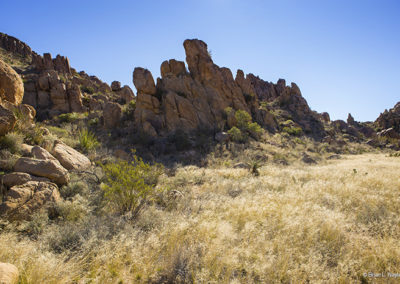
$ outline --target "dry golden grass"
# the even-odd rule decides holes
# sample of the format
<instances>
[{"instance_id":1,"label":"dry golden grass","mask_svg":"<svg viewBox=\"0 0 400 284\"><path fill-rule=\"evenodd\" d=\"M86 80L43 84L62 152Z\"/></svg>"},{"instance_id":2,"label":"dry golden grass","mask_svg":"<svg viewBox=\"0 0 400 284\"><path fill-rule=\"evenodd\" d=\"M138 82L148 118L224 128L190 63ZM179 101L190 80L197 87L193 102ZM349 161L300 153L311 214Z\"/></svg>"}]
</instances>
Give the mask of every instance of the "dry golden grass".
<instances>
[{"instance_id":1,"label":"dry golden grass","mask_svg":"<svg viewBox=\"0 0 400 284\"><path fill-rule=\"evenodd\" d=\"M21 283L135 283L147 282L168 283L347 283L369 283L378 280L363 277L363 273L376 272L400 273L400 159L383 154L344 156L338 160L323 161L316 165L307 165L299 162L284 166L269 162L260 168L260 176L253 176L247 169L234 169L228 163L206 169L190 166L178 169L174 177L164 177L160 186L167 186L174 190L164 194L161 204L152 204L134 224L127 225L110 239L97 239L95 235L88 237L77 252L56 253L49 250L46 236L54 231L51 224L37 240L18 238L15 232L4 232L0 234L0 261L15 263L22 274ZM389 283L397 283L400 279L386 278Z\"/></svg>"}]
</instances>

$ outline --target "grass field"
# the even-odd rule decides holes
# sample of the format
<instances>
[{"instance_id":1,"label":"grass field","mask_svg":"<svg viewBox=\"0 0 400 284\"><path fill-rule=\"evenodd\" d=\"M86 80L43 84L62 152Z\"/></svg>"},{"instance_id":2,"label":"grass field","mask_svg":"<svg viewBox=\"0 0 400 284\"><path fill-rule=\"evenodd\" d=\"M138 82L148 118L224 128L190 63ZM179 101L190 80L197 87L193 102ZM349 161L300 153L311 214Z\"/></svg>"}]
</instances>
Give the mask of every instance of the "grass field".
<instances>
[{"instance_id":1,"label":"grass field","mask_svg":"<svg viewBox=\"0 0 400 284\"><path fill-rule=\"evenodd\" d=\"M126 222L122 217L89 219L86 215L60 225L47 220L42 231L34 238L21 235L18 230L4 226L0 236L0 261L14 263L21 271L21 283L139 283L143 282L170 283L372 283L379 281L386 283L398 283L399 278L387 278L383 279L364 277L364 273L400 273L400 158L390 157L386 154L364 154L360 155L344 155L340 159L323 161L316 165L297 163L287 166L269 163L259 168L260 176L255 176L246 169L237 169L222 165L214 168L182 167L171 177L163 176L160 186L174 189L163 194L159 201L148 207L134 223ZM69 230L78 230L79 246L58 251L50 244L68 234ZM114 233L102 238L102 232L109 230L113 225Z\"/></svg>"}]
</instances>

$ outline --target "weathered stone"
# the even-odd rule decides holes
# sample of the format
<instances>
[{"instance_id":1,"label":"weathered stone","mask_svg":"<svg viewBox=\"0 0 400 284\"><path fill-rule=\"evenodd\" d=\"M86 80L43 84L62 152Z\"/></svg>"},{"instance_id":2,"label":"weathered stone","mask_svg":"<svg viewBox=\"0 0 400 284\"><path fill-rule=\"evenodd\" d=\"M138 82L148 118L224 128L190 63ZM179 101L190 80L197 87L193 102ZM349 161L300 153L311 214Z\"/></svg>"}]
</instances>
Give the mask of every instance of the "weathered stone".
<instances>
[{"instance_id":1,"label":"weathered stone","mask_svg":"<svg viewBox=\"0 0 400 284\"><path fill-rule=\"evenodd\" d=\"M133 76L133 82L138 92L138 94L141 93L152 95L156 94L156 88L153 77L150 71L146 69L138 67L134 69Z\"/></svg>"},{"instance_id":2,"label":"weathered stone","mask_svg":"<svg viewBox=\"0 0 400 284\"><path fill-rule=\"evenodd\" d=\"M60 141L55 141L54 147L52 151L53 156L60 162L62 166L66 168L68 170L82 170L86 169L91 166L91 163L89 159L84 155L72 148L66 145Z\"/></svg>"},{"instance_id":3,"label":"weathered stone","mask_svg":"<svg viewBox=\"0 0 400 284\"><path fill-rule=\"evenodd\" d=\"M29 182L11 187L7 194L4 202L0 206L0 214L11 220L29 220L34 212L40 209L46 209L61 200L58 188L55 184L48 182L29 181Z\"/></svg>"},{"instance_id":4,"label":"weathered stone","mask_svg":"<svg viewBox=\"0 0 400 284\"><path fill-rule=\"evenodd\" d=\"M105 106L103 112L104 119L104 123L105 127L110 129L118 126L120 122L122 115L122 107L117 103L109 102L105 104Z\"/></svg>"},{"instance_id":5,"label":"weathered stone","mask_svg":"<svg viewBox=\"0 0 400 284\"><path fill-rule=\"evenodd\" d=\"M68 84L67 92L68 96L68 100L71 113L72 112L84 112L84 109L82 101L82 96L81 91L78 85L70 84Z\"/></svg>"},{"instance_id":6,"label":"weathered stone","mask_svg":"<svg viewBox=\"0 0 400 284\"><path fill-rule=\"evenodd\" d=\"M52 155L48 152L48 151L41 147L36 145L32 147L31 152L34 158L42 160L52 160L59 161Z\"/></svg>"},{"instance_id":7,"label":"weathered stone","mask_svg":"<svg viewBox=\"0 0 400 284\"><path fill-rule=\"evenodd\" d=\"M229 134L225 132L217 132L215 136L215 140L219 142L220 143L224 143L228 141L229 139Z\"/></svg>"},{"instance_id":8,"label":"weathered stone","mask_svg":"<svg viewBox=\"0 0 400 284\"><path fill-rule=\"evenodd\" d=\"M125 102L125 103L129 103L130 101L134 100L135 97L134 94L132 90L129 86L125 85L117 92L120 96Z\"/></svg>"},{"instance_id":9,"label":"weathered stone","mask_svg":"<svg viewBox=\"0 0 400 284\"><path fill-rule=\"evenodd\" d=\"M121 88L121 83L118 81L113 81L111 84L111 90L115 92L120 90Z\"/></svg>"},{"instance_id":10,"label":"weathered stone","mask_svg":"<svg viewBox=\"0 0 400 284\"><path fill-rule=\"evenodd\" d=\"M19 105L22 101L24 93L24 86L20 76L13 70L11 66L10 66L0 59L0 103L3 101L7 101L15 105Z\"/></svg>"},{"instance_id":11,"label":"weathered stone","mask_svg":"<svg viewBox=\"0 0 400 284\"><path fill-rule=\"evenodd\" d=\"M70 178L68 172L58 161L50 160L42 160L31 158L23 157L18 159L14 167L14 171L28 173L37 176L41 177L45 177L58 184L59 185L63 185L68 183Z\"/></svg>"},{"instance_id":12,"label":"weathered stone","mask_svg":"<svg viewBox=\"0 0 400 284\"><path fill-rule=\"evenodd\" d=\"M27 173L21 172L15 172L7 174L1 176L0 181L1 179L1 183L7 187L11 187L17 185L21 185L27 182L32 181L45 182L49 182L51 181L47 178L43 177L39 177L33 176Z\"/></svg>"},{"instance_id":13,"label":"weathered stone","mask_svg":"<svg viewBox=\"0 0 400 284\"><path fill-rule=\"evenodd\" d=\"M50 97L53 104L52 110L57 110L63 112L69 112L70 110L69 104L67 98L66 87L64 83L59 83L51 89L50 93Z\"/></svg>"},{"instance_id":14,"label":"weathered stone","mask_svg":"<svg viewBox=\"0 0 400 284\"><path fill-rule=\"evenodd\" d=\"M15 265L8 263L0 263L0 283L3 284L14 284L18 283L19 276L19 272L18 269Z\"/></svg>"}]
</instances>

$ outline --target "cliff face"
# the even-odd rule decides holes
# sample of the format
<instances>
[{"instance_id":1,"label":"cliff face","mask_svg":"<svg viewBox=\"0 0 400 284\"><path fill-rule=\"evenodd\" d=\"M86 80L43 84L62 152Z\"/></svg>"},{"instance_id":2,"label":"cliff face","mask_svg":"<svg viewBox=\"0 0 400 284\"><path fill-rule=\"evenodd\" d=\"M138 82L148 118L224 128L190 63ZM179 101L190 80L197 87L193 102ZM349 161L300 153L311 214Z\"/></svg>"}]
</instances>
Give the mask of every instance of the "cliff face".
<instances>
[{"instance_id":1,"label":"cliff face","mask_svg":"<svg viewBox=\"0 0 400 284\"><path fill-rule=\"evenodd\" d=\"M216 130L222 130L229 120L226 116L225 110L229 107L235 110L243 110L248 112L258 123L271 131L276 131L279 126L272 112L277 109L281 109L307 132L320 136L323 135L323 126L320 115L312 111L303 97L297 85L286 86L285 80L281 79L275 84L267 82L251 74L245 76L242 70L238 70L235 79L230 70L214 64L208 52L206 43L196 39L184 41L188 71L184 68L186 63L172 59L161 64L161 76L155 84L152 74L148 70L141 68L135 68L133 75L133 81L138 91L135 118L138 127L152 136L163 135L180 129L189 132L201 128L206 128Z\"/></svg>"}]
</instances>

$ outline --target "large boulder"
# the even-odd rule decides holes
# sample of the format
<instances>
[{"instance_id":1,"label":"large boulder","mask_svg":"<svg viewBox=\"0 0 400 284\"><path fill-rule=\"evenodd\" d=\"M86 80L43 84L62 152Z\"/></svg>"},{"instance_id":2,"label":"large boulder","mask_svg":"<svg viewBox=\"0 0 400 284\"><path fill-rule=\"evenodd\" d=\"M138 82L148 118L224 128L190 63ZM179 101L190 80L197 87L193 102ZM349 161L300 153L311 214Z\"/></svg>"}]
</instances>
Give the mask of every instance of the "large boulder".
<instances>
[{"instance_id":1,"label":"large boulder","mask_svg":"<svg viewBox=\"0 0 400 284\"><path fill-rule=\"evenodd\" d=\"M15 105L19 105L22 101L24 93L24 86L22 81L19 75L13 70L11 66L10 66L0 59L0 101L7 101Z\"/></svg>"},{"instance_id":2,"label":"large boulder","mask_svg":"<svg viewBox=\"0 0 400 284\"><path fill-rule=\"evenodd\" d=\"M134 69L133 76L133 82L136 88L138 93L142 93L146 94L153 95L156 93L156 88L154 80L152 75L150 71L146 69L138 67Z\"/></svg>"},{"instance_id":3,"label":"large boulder","mask_svg":"<svg viewBox=\"0 0 400 284\"><path fill-rule=\"evenodd\" d=\"M17 185L21 185L27 182L31 181L46 182L50 182L49 178L39 177L33 176L27 173L21 172L15 172L7 174L6 174L0 177L0 180L2 184L9 188L10 187Z\"/></svg>"},{"instance_id":4,"label":"large boulder","mask_svg":"<svg viewBox=\"0 0 400 284\"><path fill-rule=\"evenodd\" d=\"M18 269L15 265L8 263L1 263L0 261L0 283L3 284L14 284L18 283L19 273Z\"/></svg>"},{"instance_id":5,"label":"large boulder","mask_svg":"<svg viewBox=\"0 0 400 284\"><path fill-rule=\"evenodd\" d=\"M109 129L117 127L119 125L122 115L122 108L118 103L110 102L109 102L105 104L105 106L103 112L104 119L104 123L105 127Z\"/></svg>"},{"instance_id":6,"label":"large boulder","mask_svg":"<svg viewBox=\"0 0 400 284\"><path fill-rule=\"evenodd\" d=\"M68 183L70 178L68 172L58 161L52 160L43 160L25 157L21 157L23 158L19 158L14 166L14 171L27 173L30 174L41 177L45 177L49 179L59 185L64 185Z\"/></svg>"},{"instance_id":7,"label":"large boulder","mask_svg":"<svg viewBox=\"0 0 400 284\"><path fill-rule=\"evenodd\" d=\"M32 154L34 158L42 160L56 160L57 162L57 159L46 150L45 149L41 147L36 145L37 146L33 146L31 150L31 154Z\"/></svg>"},{"instance_id":8,"label":"large boulder","mask_svg":"<svg viewBox=\"0 0 400 284\"><path fill-rule=\"evenodd\" d=\"M118 81L113 81L111 84L111 90L114 92L119 91L121 88L121 83Z\"/></svg>"},{"instance_id":9,"label":"large boulder","mask_svg":"<svg viewBox=\"0 0 400 284\"><path fill-rule=\"evenodd\" d=\"M55 141L54 147L52 151L53 156L60 162L62 166L66 168L68 170L82 170L86 169L91 166L91 163L89 159L84 155L72 148L66 145L60 141Z\"/></svg>"},{"instance_id":10,"label":"large boulder","mask_svg":"<svg viewBox=\"0 0 400 284\"><path fill-rule=\"evenodd\" d=\"M14 127L16 122L16 118L13 112L5 108L1 105L0 106L0 136L2 136L6 134L7 132L11 131Z\"/></svg>"},{"instance_id":11,"label":"large boulder","mask_svg":"<svg viewBox=\"0 0 400 284\"><path fill-rule=\"evenodd\" d=\"M29 182L11 187L6 196L4 202L0 206L0 214L11 220L24 220L29 219L34 212L40 209L46 209L50 207L55 203L61 200L57 185L53 183L47 182L29 181Z\"/></svg>"}]
</instances>

